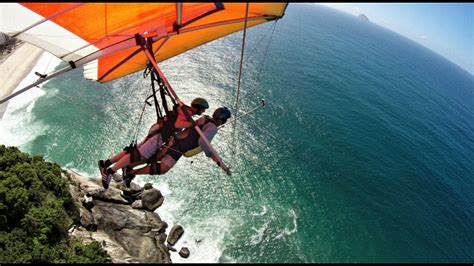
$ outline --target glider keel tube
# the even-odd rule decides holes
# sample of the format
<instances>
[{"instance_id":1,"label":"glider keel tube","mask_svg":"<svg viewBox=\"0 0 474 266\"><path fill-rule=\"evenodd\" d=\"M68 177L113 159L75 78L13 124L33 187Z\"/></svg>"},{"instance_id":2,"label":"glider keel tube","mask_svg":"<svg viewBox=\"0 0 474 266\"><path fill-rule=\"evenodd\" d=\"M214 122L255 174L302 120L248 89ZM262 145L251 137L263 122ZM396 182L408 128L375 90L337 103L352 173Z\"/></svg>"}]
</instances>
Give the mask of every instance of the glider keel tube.
<instances>
[{"instance_id":1,"label":"glider keel tube","mask_svg":"<svg viewBox=\"0 0 474 266\"><path fill-rule=\"evenodd\" d=\"M51 74L46 76L45 78L41 78L37 81L31 84L20 90L15 92L4 98L0 100L0 104L2 104L7 101L16 96L40 84L46 81L62 74L68 71L73 69L72 65L70 65L66 67Z\"/></svg>"}]
</instances>

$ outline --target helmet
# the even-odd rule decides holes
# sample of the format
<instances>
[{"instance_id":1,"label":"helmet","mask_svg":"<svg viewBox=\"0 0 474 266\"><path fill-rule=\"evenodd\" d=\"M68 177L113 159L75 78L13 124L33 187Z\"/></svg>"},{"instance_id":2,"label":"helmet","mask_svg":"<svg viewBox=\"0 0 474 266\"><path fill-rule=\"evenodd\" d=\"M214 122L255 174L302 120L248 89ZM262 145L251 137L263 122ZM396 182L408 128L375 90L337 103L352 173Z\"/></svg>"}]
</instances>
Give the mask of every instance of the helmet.
<instances>
[{"instance_id":1,"label":"helmet","mask_svg":"<svg viewBox=\"0 0 474 266\"><path fill-rule=\"evenodd\" d=\"M207 101L203 98L196 98L191 102L191 106L198 109L205 109L209 108L209 105Z\"/></svg>"},{"instance_id":2,"label":"helmet","mask_svg":"<svg viewBox=\"0 0 474 266\"><path fill-rule=\"evenodd\" d=\"M227 120L227 119L231 117L231 113L229 109L226 107L220 107L215 110L213 114L213 118L217 120L221 120L224 124Z\"/></svg>"}]
</instances>

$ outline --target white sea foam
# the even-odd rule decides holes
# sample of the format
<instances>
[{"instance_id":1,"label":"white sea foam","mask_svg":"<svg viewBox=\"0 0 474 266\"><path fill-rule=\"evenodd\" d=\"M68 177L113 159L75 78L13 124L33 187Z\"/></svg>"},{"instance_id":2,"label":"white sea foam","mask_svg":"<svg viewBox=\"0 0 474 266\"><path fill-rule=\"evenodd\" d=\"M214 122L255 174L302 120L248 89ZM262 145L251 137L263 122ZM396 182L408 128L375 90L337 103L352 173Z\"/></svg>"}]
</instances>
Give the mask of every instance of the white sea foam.
<instances>
[{"instance_id":1,"label":"white sea foam","mask_svg":"<svg viewBox=\"0 0 474 266\"><path fill-rule=\"evenodd\" d=\"M281 233L275 237L275 239L279 239L285 236L291 235L297 232L297 216L294 210L289 208L288 213L293 219L293 227L294 228L290 229L287 227L285 227Z\"/></svg>"},{"instance_id":2,"label":"white sea foam","mask_svg":"<svg viewBox=\"0 0 474 266\"><path fill-rule=\"evenodd\" d=\"M263 226L257 229L254 227L251 228L257 233L251 236L250 237L250 242L252 245L256 245L262 242L265 232L268 228L273 219L271 219L270 219L263 224ZM273 218L273 216L271 217Z\"/></svg>"},{"instance_id":3,"label":"white sea foam","mask_svg":"<svg viewBox=\"0 0 474 266\"><path fill-rule=\"evenodd\" d=\"M255 233L249 236L248 241L253 246L257 246L264 242L280 239L293 234L297 232L297 218L296 212L292 209L287 209L287 216L279 212L280 208L274 209L270 208L268 215L267 213L267 209L264 204L262 206L264 210L262 213L252 213L253 216L258 217L263 221L254 221L255 226L251 228ZM290 220L287 218L290 218L292 222L290 224Z\"/></svg>"},{"instance_id":4,"label":"white sea foam","mask_svg":"<svg viewBox=\"0 0 474 266\"><path fill-rule=\"evenodd\" d=\"M0 121L0 143L10 146L16 146L21 147L33 140L47 129L47 126L35 120L32 112L37 98L40 97L46 93L40 88L34 87L9 100L7 107L3 116ZM15 89L14 92L15 92L36 81L38 77L34 72L48 73L52 71L61 61L48 52L44 52L40 57L37 63L30 73L25 77Z\"/></svg>"},{"instance_id":5,"label":"white sea foam","mask_svg":"<svg viewBox=\"0 0 474 266\"><path fill-rule=\"evenodd\" d=\"M172 263L217 263L222 255L224 248L225 237L230 237L229 233L232 227L232 222L239 219L231 216L236 211L226 211L220 210L217 214L206 217L191 217L188 215L181 215L180 212L186 203L185 200L177 197L170 188L169 182L173 180L164 178L157 181L153 182L153 187L158 188L165 198L163 205L156 210L162 220L169 224L165 234L169 233L174 224L178 224L182 226L185 232L180 239L174 246L177 252L170 252ZM182 247L187 247L190 251L190 256L187 258L182 258L178 253ZM139 185L143 186L147 181L142 181L139 176L136 181Z\"/></svg>"},{"instance_id":6,"label":"white sea foam","mask_svg":"<svg viewBox=\"0 0 474 266\"><path fill-rule=\"evenodd\" d=\"M186 232L175 246L178 252L183 247L187 247L191 252L190 257L186 259L182 258L176 253L171 253L171 258L174 263L217 263L223 252L223 246L226 233L228 233L231 227L229 217L221 215L221 216L208 217L202 220L197 221L192 219L188 222L182 225Z\"/></svg>"},{"instance_id":7,"label":"white sea foam","mask_svg":"<svg viewBox=\"0 0 474 266\"><path fill-rule=\"evenodd\" d=\"M261 213L252 213L253 216L262 216L266 214L267 212L267 207L265 205L261 205L262 209L263 209Z\"/></svg>"}]
</instances>

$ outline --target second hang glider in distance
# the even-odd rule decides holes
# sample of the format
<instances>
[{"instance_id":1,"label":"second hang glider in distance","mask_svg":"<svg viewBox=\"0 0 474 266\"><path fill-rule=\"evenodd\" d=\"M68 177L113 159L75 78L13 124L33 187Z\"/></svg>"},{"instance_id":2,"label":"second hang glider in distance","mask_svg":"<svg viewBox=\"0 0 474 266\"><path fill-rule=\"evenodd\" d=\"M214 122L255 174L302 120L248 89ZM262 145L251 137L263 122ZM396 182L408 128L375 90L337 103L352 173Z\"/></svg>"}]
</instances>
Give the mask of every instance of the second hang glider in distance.
<instances>
[{"instance_id":1,"label":"second hang glider in distance","mask_svg":"<svg viewBox=\"0 0 474 266\"><path fill-rule=\"evenodd\" d=\"M206 43L247 28L282 18L289 3L109 3L35 3L0 3L0 31L41 48L68 63L66 67L44 75L37 81L0 100L0 104L43 82L83 65L85 78L104 83L144 69L148 67L158 78L174 101L181 107L183 104L166 79L157 64L162 61ZM214 153L215 152L199 128L194 126Z\"/></svg>"}]
</instances>

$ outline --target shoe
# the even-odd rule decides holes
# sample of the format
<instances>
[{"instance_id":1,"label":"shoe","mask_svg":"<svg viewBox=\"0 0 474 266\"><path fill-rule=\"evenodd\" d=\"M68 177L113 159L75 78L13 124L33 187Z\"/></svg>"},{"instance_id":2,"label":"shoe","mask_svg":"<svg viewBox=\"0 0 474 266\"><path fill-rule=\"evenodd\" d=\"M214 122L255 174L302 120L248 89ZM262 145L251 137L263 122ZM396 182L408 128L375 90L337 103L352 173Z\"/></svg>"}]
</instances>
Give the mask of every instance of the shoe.
<instances>
[{"instance_id":1,"label":"shoe","mask_svg":"<svg viewBox=\"0 0 474 266\"><path fill-rule=\"evenodd\" d=\"M123 184L128 188L130 188L130 185L135 176L134 174L129 174L123 177Z\"/></svg>"},{"instance_id":2,"label":"shoe","mask_svg":"<svg viewBox=\"0 0 474 266\"><path fill-rule=\"evenodd\" d=\"M107 174L105 169L103 176L102 174L102 184L105 189L108 189L109 185L110 182L113 177L113 174Z\"/></svg>"},{"instance_id":3,"label":"shoe","mask_svg":"<svg viewBox=\"0 0 474 266\"><path fill-rule=\"evenodd\" d=\"M136 175L129 173L134 169L128 166L124 168L122 168L123 178L123 183L128 189L130 186L131 182L135 176Z\"/></svg>"},{"instance_id":4,"label":"shoe","mask_svg":"<svg viewBox=\"0 0 474 266\"><path fill-rule=\"evenodd\" d=\"M105 164L103 160L99 160L98 163L99 171L102 177L103 180L104 178L104 177L106 174L105 170L106 170Z\"/></svg>"},{"instance_id":5,"label":"shoe","mask_svg":"<svg viewBox=\"0 0 474 266\"><path fill-rule=\"evenodd\" d=\"M127 176L130 172L132 169L130 166L126 166L122 168L122 176Z\"/></svg>"}]
</instances>

